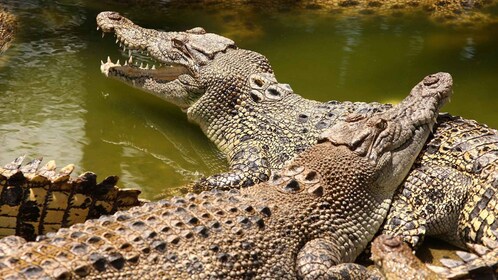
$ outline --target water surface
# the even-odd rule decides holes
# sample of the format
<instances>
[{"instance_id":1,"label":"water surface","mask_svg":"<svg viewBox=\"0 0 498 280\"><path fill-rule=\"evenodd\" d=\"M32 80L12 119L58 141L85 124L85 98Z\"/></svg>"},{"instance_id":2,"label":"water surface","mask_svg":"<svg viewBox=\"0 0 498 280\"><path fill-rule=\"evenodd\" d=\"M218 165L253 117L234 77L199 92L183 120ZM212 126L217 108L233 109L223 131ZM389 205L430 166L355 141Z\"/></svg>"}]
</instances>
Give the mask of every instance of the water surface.
<instances>
[{"instance_id":1,"label":"water surface","mask_svg":"<svg viewBox=\"0 0 498 280\"><path fill-rule=\"evenodd\" d=\"M46 159L56 159L59 166L74 163L77 167L76 174L90 169L103 177L109 175L120 175L120 186L141 188L146 198L154 198L159 192L172 192L178 187L203 175L213 174L227 169L226 161L195 124L191 124L179 109L145 93L104 77L99 71L100 61L110 55L114 60L122 56L112 37L101 38L101 33L96 31L95 16L102 10L118 11L144 27L166 30L184 30L197 26L234 39L240 47L260 52L268 57L280 82L289 83L296 92L308 98L322 100L397 102L406 96L412 87L426 75L438 71L448 71L454 76L454 96L446 111L485 123L497 129L498 79L498 25L462 30L437 24L424 17L370 17L366 19L282 8L268 12L241 7L224 10L185 5L179 8L160 1L152 5L134 5L108 1L3 1L15 11L21 23L21 29L14 44L0 59L0 162L5 163L24 153L30 158L42 156ZM496 16L498 11L495 7L490 12Z\"/></svg>"}]
</instances>

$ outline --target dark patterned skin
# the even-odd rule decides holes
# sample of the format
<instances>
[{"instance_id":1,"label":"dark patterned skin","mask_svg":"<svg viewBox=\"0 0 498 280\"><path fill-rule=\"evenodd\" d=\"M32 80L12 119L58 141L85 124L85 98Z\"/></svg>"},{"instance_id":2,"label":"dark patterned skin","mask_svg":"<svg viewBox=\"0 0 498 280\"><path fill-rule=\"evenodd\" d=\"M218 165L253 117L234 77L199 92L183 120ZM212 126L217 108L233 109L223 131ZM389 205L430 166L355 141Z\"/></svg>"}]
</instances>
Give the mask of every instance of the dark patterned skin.
<instances>
[{"instance_id":1,"label":"dark patterned skin","mask_svg":"<svg viewBox=\"0 0 498 280\"><path fill-rule=\"evenodd\" d=\"M363 267L352 263L373 237L385 218L395 189L402 181L430 133L439 109L451 95L452 77L444 72L427 77L403 102L389 110L369 116L357 115L337 124L321 136L320 142L304 152L279 172L272 175L270 180L242 190L220 191L214 190L147 204L95 220L90 220L39 238L38 242L25 243L17 237L0 240L0 249L5 251L0 256L0 279L45 278L67 279L85 277L89 279L349 279L353 277L377 278ZM5 249L10 243L15 250Z\"/></svg>"},{"instance_id":2,"label":"dark patterned skin","mask_svg":"<svg viewBox=\"0 0 498 280\"><path fill-rule=\"evenodd\" d=\"M57 171L55 162L51 161L41 167L41 159L36 159L22 167L23 157L19 157L11 163L0 168L0 236L17 235L29 240L34 240L37 235L55 231L62 227L67 227L76 223L80 223L86 220L114 213L119 210L123 210L141 204L138 198L140 190L120 189L115 185L118 179L116 176L109 176L98 184L95 173L87 172L76 178L71 178L70 175L74 169L74 165L69 165Z\"/></svg>"},{"instance_id":3,"label":"dark patterned skin","mask_svg":"<svg viewBox=\"0 0 498 280\"><path fill-rule=\"evenodd\" d=\"M464 277L469 269L476 270L486 266L492 267L498 264L498 132L484 125L458 117L447 115L440 115L433 134L420 154L410 173L395 195L392 207L382 231L386 234L403 236L405 241L415 248L419 246L426 235L437 237L459 247L474 251L474 244L485 244L489 250L479 252L486 260L468 267L467 271L460 267L454 268L453 272L445 271L446 275Z\"/></svg>"}]
</instances>

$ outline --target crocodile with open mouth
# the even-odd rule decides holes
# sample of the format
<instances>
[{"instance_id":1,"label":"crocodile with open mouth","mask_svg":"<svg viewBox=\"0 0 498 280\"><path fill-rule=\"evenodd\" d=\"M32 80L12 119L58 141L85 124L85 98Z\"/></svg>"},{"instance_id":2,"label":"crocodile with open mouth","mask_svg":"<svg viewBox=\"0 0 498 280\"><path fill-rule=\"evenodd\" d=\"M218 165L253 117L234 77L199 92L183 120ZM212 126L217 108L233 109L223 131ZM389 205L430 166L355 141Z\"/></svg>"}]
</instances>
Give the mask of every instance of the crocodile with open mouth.
<instances>
[{"instance_id":1,"label":"crocodile with open mouth","mask_svg":"<svg viewBox=\"0 0 498 280\"><path fill-rule=\"evenodd\" d=\"M392 106L377 103L347 102L330 101L325 103L305 99L294 93L289 85L280 83L276 79L269 63L263 55L252 51L239 49L232 40L197 28L182 32L164 32L142 28L116 12L102 12L97 17L98 28L115 34L119 43L132 54L138 51L144 52L158 62L172 67L138 67L128 61L123 65L109 61L100 65L103 73L149 92L182 108L192 122L197 123L205 133L227 157L230 164L230 171L205 178L195 184L194 190L213 189L226 189L251 186L256 183L268 180L271 172L280 168L289 160L316 142L320 134L337 122L358 114L364 115L386 110ZM398 190L384 229L385 233L400 235L415 248L419 245L425 235L435 235L465 249L467 243L482 244L484 238L497 240L493 232L498 226L497 184L498 180L498 132L482 124L446 114L440 114L430 139L426 144L408 176Z\"/></svg>"},{"instance_id":2,"label":"crocodile with open mouth","mask_svg":"<svg viewBox=\"0 0 498 280\"><path fill-rule=\"evenodd\" d=\"M448 73L438 73L428 76L419 83L401 103L387 110L369 115L356 115L334 125L320 136L319 143L309 148L281 170L272 175L271 180L241 190L221 191L215 190L152 203L110 216L88 221L40 238L37 242L23 243L15 238L1 240L0 245L11 243L16 249L0 256L0 279L38 278L70 279L84 277L91 279L339 279L376 277L364 267L351 262L361 253L377 231L385 218L394 192L408 172L430 133L439 110L451 94L452 79Z\"/></svg>"}]
</instances>

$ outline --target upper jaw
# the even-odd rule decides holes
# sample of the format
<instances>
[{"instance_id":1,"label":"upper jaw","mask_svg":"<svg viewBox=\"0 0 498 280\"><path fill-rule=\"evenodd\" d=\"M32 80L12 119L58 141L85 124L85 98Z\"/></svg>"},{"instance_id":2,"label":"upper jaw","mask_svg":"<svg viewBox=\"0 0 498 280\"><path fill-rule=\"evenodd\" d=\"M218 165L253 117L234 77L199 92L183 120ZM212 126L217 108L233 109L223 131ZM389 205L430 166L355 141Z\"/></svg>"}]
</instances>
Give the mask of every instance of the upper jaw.
<instances>
[{"instance_id":1,"label":"upper jaw","mask_svg":"<svg viewBox=\"0 0 498 280\"><path fill-rule=\"evenodd\" d=\"M162 64L171 65L181 65L188 68L193 72L198 71L199 67L206 64L215 57L217 53L224 52L230 48L236 48L235 43L229 39L212 33L208 33L203 29L198 27L182 32L163 32L151 29L142 28L123 16L116 12L101 12L97 17L97 29L101 29L103 32L114 33L116 37L116 42L122 46L125 53L127 49L130 56L134 53L138 52L142 52Z\"/></svg>"}]
</instances>

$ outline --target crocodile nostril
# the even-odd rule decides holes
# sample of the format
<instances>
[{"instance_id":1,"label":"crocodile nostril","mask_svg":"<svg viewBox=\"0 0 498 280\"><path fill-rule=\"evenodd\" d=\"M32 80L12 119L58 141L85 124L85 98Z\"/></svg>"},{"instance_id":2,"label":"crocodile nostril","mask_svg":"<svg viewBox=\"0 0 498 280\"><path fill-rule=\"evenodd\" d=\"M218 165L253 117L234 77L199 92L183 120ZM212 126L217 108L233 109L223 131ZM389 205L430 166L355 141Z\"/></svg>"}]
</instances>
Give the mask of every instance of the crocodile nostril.
<instances>
[{"instance_id":1,"label":"crocodile nostril","mask_svg":"<svg viewBox=\"0 0 498 280\"><path fill-rule=\"evenodd\" d=\"M433 75L429 75L424 78L423 82L425 86L428 86L436 84L439 80L439 78L438 77Z\"/></svg>"},{"instance_id":2,"label":"crocodile nostril","mask_svg":"<svg viewBox=\"0 0 498 280\"><path fill-rule=\"evenodd\" d=\"M111 12L113 13L109 13L108 18L112 20L116 20L116 21L121 19L122 18L120 14L115 12Z\"/></svg>"}]
</instances>

